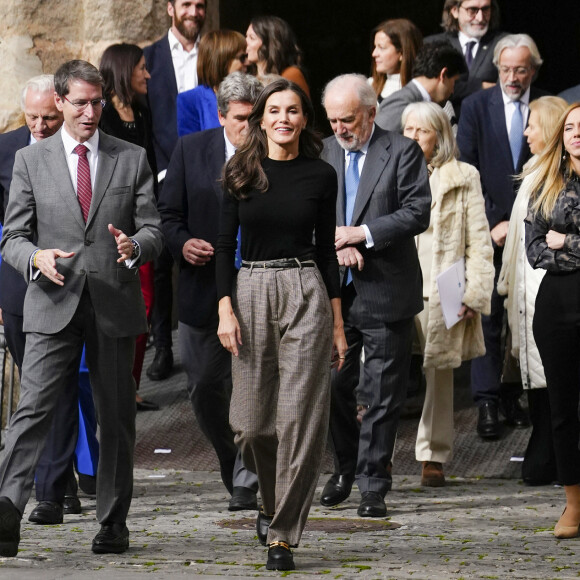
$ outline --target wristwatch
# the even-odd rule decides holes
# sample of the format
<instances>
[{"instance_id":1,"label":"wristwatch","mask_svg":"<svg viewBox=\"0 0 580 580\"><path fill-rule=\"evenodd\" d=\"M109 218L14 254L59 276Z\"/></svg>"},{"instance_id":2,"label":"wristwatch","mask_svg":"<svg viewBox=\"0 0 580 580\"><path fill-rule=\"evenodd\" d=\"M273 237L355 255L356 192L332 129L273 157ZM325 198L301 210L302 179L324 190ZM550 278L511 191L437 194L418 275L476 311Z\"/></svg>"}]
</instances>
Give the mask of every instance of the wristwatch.
<instances>
[{"instance_id":1,"label":"wristwatch","mask_svg":"<svg viewBox=\"0 0 580 580\"><path fill-rule=\"evenodd\" d=\"M133 246L133 254L131 259L135 260L139 258L141 253L140 246L136 240L132 239L131 238L131 242Z\"/></svg>"}]
</instances>

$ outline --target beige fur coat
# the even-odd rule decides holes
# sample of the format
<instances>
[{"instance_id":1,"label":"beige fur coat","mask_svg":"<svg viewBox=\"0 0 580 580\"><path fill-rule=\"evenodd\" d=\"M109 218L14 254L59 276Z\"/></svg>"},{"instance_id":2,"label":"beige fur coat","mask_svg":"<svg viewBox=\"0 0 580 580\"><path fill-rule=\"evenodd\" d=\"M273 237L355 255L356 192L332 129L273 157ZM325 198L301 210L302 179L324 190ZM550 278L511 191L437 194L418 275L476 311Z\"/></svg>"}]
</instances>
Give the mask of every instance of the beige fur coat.
<instances>
[{"instance_id":1,"label":"beige fur coat","mask_svg":"<svg viewBox=\"0 0 580 580\"><path fill-rule=\"evenodd\" d=\"M489 314L494 278L493 253L490 232L485 212L484 201L481 190L479 173L472 165L453 160L434 170L430 180L432 195L431 221L432 235L432 252L430 276L429 315L424 354L424 366L443 369L460 367L461 362L486 354L481 324L481 314ZM446 329L442 314L436 280L437 275L463 257L465 258L466 287L463 303L477 312L473 319L461 321L450 328Z\"/></svg>"}]
</instances>

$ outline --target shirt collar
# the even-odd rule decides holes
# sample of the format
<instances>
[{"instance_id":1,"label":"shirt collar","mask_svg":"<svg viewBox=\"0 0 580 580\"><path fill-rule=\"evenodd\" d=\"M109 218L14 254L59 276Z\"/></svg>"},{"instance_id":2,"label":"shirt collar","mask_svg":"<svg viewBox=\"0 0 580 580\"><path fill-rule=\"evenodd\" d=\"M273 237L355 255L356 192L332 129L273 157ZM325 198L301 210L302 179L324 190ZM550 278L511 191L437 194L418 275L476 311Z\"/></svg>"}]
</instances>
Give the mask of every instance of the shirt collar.
<instances>
[{"instance_id":1,"label":"shirt collar","mask_svg":"<svg viewBox=\"0 0 580 580\"><path fill-rule=\"evenodd\" d=\"M464 51L465 51L465 47L468 42L475 42L477 46L481 40L476 38L470 37L465 34L461 31L459 31L458 34L458 39L460 43L463 50Z\"/></svg>"},{"instance_id":2,"label":"shirt collar","mask_svg":"<svg viewBox=\"0 0 580 580\"><path fill-rule=\"evenodd\" d=\"M522 96L518 100L519 102L525 104L523 105L529 106L530 96L530 88L532 87L528 87L528 88ZM502 90L502 97L504 102L504 106L508 105L510 103L515 102L509 98Z\"/></svg>"},{"instance_id":3,"label":"shirt collar","mask_svg":"<svg viewBox=\"0 0 580 580\"><path fill-rule=\"evenodd\" d=\"M237 148L234 146L228 138L224 127L224 133L223 131L226 148L226 160L229 160L235 153Z\"/></svg>"},{"instance_id":4,"label":"shirt collar","mask_svg":"<svg viewBox=\"0 0 580 580\"><path fill-rule=\"evenodd\" d=\"M79 143L69 134L64 125L60 130L61 136L65 150L65 152L68 156L72 154L75 148ZM99 130L97 129L91 138L86 141L82 144L86 146L92 154L97 155L98 151L99 143Z\"/></svg>"},{"instance_id":5,"label":"shirt collar","mask_svg":"<svg viewBox=\"0 0 580 580\"><path fill-rule=\"evenodd\" d=\"M183 47L183 46L172 31L171 27L168 32L168 39L171 51L179 51L183 52L187 54L195 54L197 53L200 40L199 35L192 50L188 52Z\"/></svg>"},{"instance_id":6,"label":"shirt collar","mask_svg":"<svg viewBox=\"0 0 580 580\"><path fill-rule=\"evenodd\" d=\"M431 97L428 92L422 84L416 79L412 79L412 81L418 89L419 90L424 101L430 102L432 101Z\"/></svg>"}]
</instances>

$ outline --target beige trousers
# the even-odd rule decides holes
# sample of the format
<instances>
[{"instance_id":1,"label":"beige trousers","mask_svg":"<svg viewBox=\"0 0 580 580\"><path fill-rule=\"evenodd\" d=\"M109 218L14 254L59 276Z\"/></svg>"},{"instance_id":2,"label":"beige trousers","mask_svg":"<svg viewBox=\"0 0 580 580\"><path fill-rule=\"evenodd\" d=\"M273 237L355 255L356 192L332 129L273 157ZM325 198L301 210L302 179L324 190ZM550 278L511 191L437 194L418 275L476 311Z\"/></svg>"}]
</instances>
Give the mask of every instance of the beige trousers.
<instances>
[{"instance_id":1,"label":"beige trousers","mask_svg":"<svg viewBox=\"0 0 580 580\"><path fill-rule=\"evenodd\" d=\"M445 463L451 460L454 434L453 419L453 369L443 369L425 368L426 392L425 399L417 435L415 452L417 461L429 461ZM429 312L429 301L424 298L424 309L415 318L417 331L421 345L422 351L424 348Z\"/></svg>"},{"instance_id":2,"label":"beige trousers","mask_svg":"<svg viewBox=\"0 0 580 580\"><path fill-rule=\"evenodd\" d=\"M309 511L317 483L327 438L330 403L330 366L333 338L333 320L329 298L317 267L287 269L241 269L238 275L234 309L240 324L243 342L238 357L233 357L232 369L233 389L230 407L230 422L246 467L257 474L264 512L274 516L268 532L268 542L283 541L293 546L298 545Z\"/></svg>"}]
</instances>

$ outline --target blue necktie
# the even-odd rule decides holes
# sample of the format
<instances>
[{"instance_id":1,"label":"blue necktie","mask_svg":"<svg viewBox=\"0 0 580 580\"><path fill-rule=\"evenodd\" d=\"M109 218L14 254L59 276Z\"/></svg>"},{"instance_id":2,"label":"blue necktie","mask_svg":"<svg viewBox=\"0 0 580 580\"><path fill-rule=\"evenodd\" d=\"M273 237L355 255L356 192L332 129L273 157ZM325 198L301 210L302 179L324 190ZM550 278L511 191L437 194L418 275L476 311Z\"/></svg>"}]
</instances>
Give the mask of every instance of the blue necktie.
<instances>
[{"instance_id":1,"label":"blue necktie","mask_svg":"<svg viewBox=\"0 0 580 580\"><path fill-rule=\"evenodd\" d=\"M358 164L359 159L361 155L361 151L351 151L348 153L349 159L349 163L345 177L345 225L349 226L352 220L355 202L360 178ZM352 280L351 268L349 268L347 273L346 284L348 285Z\"/></svg>"},{"instance_id":2,"label":"blue necktie","mask_svg":"<svg viewBox=\"0 0 580 580\"><path fill-rule=\"evenodd\" d=\"M522 147L523 134L524 130L523 121L523 117L520 105L520 101L514 101L513 103L515 107L511 122L511 126L509 138L514 170L516 170Z\"/></svg>"},{"instance_id":3,"label":"blue necktie","mask_svg":"<svg viewBox=\"0 0 580 580\"><path fill-rule=\"evenodd\" d=\"M472 65L473 61L473 49L476 43L475 41L470 41L466 43L465 59L468 69L470 69Z\"/></svg>"}]
</instances>

